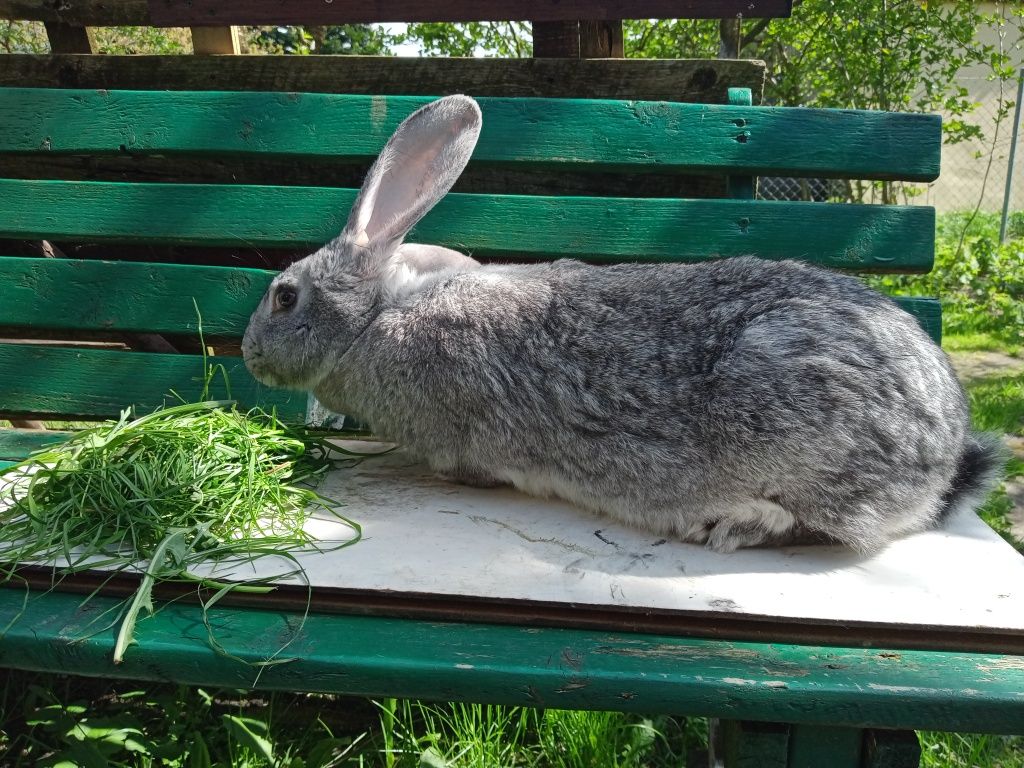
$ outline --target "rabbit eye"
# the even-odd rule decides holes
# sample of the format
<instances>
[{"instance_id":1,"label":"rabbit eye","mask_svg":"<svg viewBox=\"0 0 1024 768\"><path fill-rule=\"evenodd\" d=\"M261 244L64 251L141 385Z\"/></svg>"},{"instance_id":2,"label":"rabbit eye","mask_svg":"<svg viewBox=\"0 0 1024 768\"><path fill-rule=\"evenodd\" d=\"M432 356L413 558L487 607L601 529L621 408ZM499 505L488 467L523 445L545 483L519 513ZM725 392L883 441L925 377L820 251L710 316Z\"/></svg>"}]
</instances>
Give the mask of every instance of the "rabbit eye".
<instances>
[{"instance_id":1,"label":"rabbit eye","mask_svg":"<svg viewBox=\"0 0 1024 768\"><path fill-rule=\"evenodd\" d=\"M290 309L296 303L297 293L293 288L287 287L281 287L276 290L274 297L274 310L283 310Z\"/></svg>"}]
</instances>

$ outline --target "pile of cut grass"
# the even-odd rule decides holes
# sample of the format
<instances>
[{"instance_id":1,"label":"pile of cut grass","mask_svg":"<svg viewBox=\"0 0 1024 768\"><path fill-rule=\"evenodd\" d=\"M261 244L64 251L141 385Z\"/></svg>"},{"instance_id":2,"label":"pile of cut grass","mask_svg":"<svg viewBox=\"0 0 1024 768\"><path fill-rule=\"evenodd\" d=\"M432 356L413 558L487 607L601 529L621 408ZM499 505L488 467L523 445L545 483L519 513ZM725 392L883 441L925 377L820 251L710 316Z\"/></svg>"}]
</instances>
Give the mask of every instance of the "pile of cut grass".
<instances>
[{"instance_id":1,"label":"pile of cut grass","mask_svg":"<svg viewBox=\"0 0 1024 768\"><path fill-rule=\"evenodd\" d=\"M45 448L0 473L0 581L13 579L21 565L52 564L56 577L98 567L113 574L129 571L144 574L139 588L125 610L113 659L120 661L131 639L140 610L153 611L152 588L159 581L190 581L215 593L203 603L207 608L231 591L269 591L271 582L289 575L305 576L295 556L300 550L337 548L353 544L360 536L359 526L334 510L336 503L319 495L312 487L334 463L330 453L339 450L311 432L281 423L274 414L257 409L241 413L232 401L206 401L169 407L135 418L127 411L117 420L81 430L62 443ZM198 565L217 572L251 565L265 556L286 560L294 569L277 577L218 580L192 573ZM352 535L339 541L319 542L304 529L309 516L321 509L349 527Z\"/></svg>"},{"instance_id":2,"label":"pile of cut grass","mask_svg":"<svg viewBox=\"0 0 1024 768\"><path fill-rule=\"evenodd\" d=\"M149 559L163 540L180 531L194 558L249 556L270 548L286 550L316 545L303 526L314 509L331 509L309 484L322 476L332 464L327 444L283 423L264 411L239 412L229 400L176 405L134 419L125 411L119 420L79 431L62 443L38 452L3 473L14 478L5 491L11 503L0 512L0 561L12 563L63 559L65 573L96 566L97 556L114 565Z\"/></svg>"}]
</instances>

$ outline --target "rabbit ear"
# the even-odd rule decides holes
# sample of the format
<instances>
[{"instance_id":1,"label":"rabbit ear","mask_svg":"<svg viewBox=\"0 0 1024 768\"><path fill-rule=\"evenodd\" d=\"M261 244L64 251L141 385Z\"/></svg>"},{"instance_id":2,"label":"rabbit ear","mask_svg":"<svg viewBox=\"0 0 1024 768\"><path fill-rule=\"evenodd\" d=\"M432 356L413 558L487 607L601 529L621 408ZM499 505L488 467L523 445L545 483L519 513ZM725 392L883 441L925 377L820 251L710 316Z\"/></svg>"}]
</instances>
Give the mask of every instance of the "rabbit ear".
<instances>
[{"instance_id":1,"label":"rabbit ear","mask_svg":"<svg viewBox=\"0 0 1024 768\"><path fill-rule=\"evenodd\" d=\"M403 243L395 252L392 259L393 263L402 264L419 273L423 274L442 271L469 271L480 266L479 262L463 253L440 246L411 243Z\"/></svg>"},{"instance_id":2,"label":"rabbit ear","mask_svg":"<svg viewBox=\"0 0 1024 768\"><path fill-rule=\"evenodd\" d=\"M381 288L394 299L419 292L444 277L458 273L471 271L480 267L480 263L470 257L458 252L439 246L410 243L403 243L395 251L383 270Z\"/></svg>"},{"instance_id":3,"label":"rabbit ear","mask_svg":"<svg viewBox=\"0 0 1024 768\"><path fill-rule=\"evenodd\" d=\"M370 170L352 210L342 238L363 248L377 261L390 255L408 232L452 187L468 162L479 136L482 119L478 104L468 96L454 95L429 103L412 114L399 126Z\"/></svg>"}]
</instances>

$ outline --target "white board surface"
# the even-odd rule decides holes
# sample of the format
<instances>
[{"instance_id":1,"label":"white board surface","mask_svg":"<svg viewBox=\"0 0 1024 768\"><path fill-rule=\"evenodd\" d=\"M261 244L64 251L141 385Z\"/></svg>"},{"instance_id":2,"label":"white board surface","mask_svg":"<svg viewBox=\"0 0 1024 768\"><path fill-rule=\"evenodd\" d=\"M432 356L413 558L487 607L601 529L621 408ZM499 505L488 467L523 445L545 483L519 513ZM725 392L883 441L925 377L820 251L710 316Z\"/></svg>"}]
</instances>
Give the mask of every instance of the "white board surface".
<instances>
[{"instance_id":1,"label":"white board surface","mask_svg":"<svg viewBox=\"0 0 1024 768\"><path fill-rule=\"evenodd\" d=\"M655 613L680 611L812 623L863 623L901 627L931 627L1024 635L1024 559L973 513L957 515L944 528L902 538L870 558L832 546L748 549L725 555L694 545L664 539L618 525L560 501L534 499L510 489L479 489L444 482L397 450L329 473L317 490L342 504L337 511L362 525L363 538L348 548L298 555L313 588L436 598L482 598L501 604L523 601L581 607ZM353 531L337 522L320 518L309 521L308 530L324 541L350 538ZM292 570L295 564L264 558L250 569L234 571L236 579Z\"/></svg>"}]
</instances>

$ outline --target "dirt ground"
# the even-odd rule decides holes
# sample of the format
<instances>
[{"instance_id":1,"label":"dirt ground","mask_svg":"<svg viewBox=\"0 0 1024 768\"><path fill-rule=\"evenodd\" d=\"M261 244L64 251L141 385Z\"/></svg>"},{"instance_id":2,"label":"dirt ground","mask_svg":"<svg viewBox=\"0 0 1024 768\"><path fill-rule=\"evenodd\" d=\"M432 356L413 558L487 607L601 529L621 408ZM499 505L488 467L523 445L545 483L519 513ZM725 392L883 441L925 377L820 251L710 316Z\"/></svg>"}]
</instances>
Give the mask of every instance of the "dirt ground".
<instances>
[{"instance_id":1,"label":"dirt ground","mask_svg":"<svg viewBox=\"0 0 1024 768\"><path fill-rule=\"evenodd\" d=\"M965 382L980 379L1014 374L1024 371L1024 358L1010 356L1000 352L982 351L972 351L968 352L950 352L949 356L958 374Z\"/></svg>"}]
</instances>

